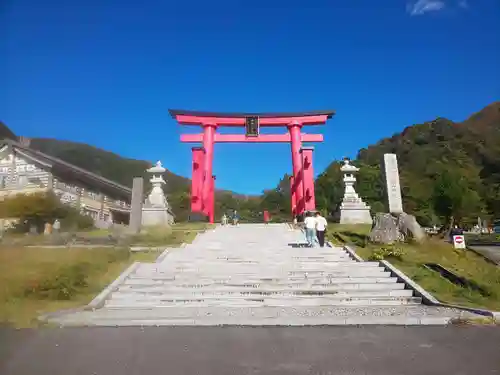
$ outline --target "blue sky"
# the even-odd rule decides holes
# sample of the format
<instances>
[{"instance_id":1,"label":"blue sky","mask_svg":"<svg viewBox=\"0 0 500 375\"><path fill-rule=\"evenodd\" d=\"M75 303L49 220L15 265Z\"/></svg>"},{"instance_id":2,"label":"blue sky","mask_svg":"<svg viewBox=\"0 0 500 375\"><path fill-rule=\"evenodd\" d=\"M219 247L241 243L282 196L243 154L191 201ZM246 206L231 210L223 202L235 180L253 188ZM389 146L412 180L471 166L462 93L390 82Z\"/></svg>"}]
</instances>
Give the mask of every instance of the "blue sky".
<instances>
[{"instance_id":1,"label":"blue sky","mask_svg":"<svg viewBox=\"0 0 500 375\"><path fill-rule=\"evenodd\" d=\"M354 157L359 149L401 130L406 126L440 116L460 121L500 97L500 2L496 0L421 0L417 1L391 0L218 1L78 0L4 0L0 13L0 118L18 134L33 137L50 137L88 143L128 157L154 161L160 158L165 166L176 173L190 176L190 145L179 143L180 128L168 115L168 107L215 111L291 111L334 109L338 113L325 127L314 129L325 134L325 143L316 146L315 172L320 173L332 160L347 156ZM214 165L218 187L245 193L258 193L275 185L283 174L291 170L289 146L285 144L249 145L217 144Z\"/></svg>"}]
</instances>

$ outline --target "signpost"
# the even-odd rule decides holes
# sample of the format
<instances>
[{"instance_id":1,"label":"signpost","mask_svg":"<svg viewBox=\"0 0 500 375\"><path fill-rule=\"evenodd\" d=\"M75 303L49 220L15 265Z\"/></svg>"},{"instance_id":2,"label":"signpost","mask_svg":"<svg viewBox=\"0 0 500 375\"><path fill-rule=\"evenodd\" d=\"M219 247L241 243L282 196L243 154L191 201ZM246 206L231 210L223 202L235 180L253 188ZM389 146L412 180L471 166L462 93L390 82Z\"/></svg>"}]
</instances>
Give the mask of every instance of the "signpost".
<instances>
[{"instance_id":1,"label":"signpost","mask_svg":"<svg viewBox=\"0 0 500 375\"><path fill-rule=\"evenodd\" d=\"M454 247L457 249L465 249L466 247L465 239L464 235L454 235L453 238Z\"/></svg>"}]
</instances>

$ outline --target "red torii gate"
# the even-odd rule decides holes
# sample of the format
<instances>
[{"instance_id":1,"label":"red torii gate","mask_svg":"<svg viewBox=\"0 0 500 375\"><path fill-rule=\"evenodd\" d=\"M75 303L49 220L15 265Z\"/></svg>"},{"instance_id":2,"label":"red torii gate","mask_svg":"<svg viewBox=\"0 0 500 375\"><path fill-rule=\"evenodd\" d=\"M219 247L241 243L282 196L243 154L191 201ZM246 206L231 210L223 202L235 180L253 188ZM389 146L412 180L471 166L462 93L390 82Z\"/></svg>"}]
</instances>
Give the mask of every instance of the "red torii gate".
<instances>
[{"instance_id":1,"label":"red torii gate","mask_svg":"<svg viewBox=\"0 0 500 375\"><path fill-rule=\"evenodd\" d=\"M201 143L203 147L192 147L192 176L191 199L191 212L207 214L210 223L214 223L214 206L215 176L213 176L213 163L214 143L291 143L293 174L290 179L291 193L291 203L293 215L301 215L306 211L315 211L314 179L313 168L313 147L302 147L302 143L317 142L322 142L324 137L320 134L307 134L301 133L301 127L308 125L321 125L333 117L335 111L321 111L294 113L225 113L203 112L170 109L169 113L179 124L200 126L204 129L202 134L182 134L180 140L185 143ZM221 126L232 127L247 127L247 134L217 134L216 129ZM259 127L282 127L288 127L288 133L280 134L259 134Z\"/></svg>"}]
</instances>

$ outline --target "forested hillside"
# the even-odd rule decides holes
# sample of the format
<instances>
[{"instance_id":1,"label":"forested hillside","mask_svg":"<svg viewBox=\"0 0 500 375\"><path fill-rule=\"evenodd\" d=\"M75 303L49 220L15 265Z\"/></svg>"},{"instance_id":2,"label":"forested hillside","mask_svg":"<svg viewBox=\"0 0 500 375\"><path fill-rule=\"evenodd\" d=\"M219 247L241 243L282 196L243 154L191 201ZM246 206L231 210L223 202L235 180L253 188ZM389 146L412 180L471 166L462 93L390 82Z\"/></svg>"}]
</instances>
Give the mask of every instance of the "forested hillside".
<instances>
[{"instance_id":1,"label":"forested hillside","mask_svg":"<svg viewBox=\"0 0 500 375\"><path fill-rule=\"evenodd\" d=\"M373 212L384 211L385 198L380 165L384 153L396 153L398 157L405 211L416 215L422 225L442 224L452 216L459 221L474 222L478 216L500 217L500 101L490 105L460 124L442 118L405 128L402 132L381 140L376 144L360 150L353 164L361 168L356 191L371 205ZM35 138L31 140L31 147L64 160L127 186L131 186L133 177L145 175L144 171L150 166L149 162L124 158L113 153L84 144L59 140ZM290 197L288 174L278 181L276 188L267 190L259 197L247 197L228 191L218 191L216 195L216 212L218 217L224 211L238 209L243 219L260 218L261 210L269 210L274 218L290 218ZM335 161L316 179L316 200L318 208L333 216L343 196L343 185L339 161ZM166 175L169 199L179 220L187 219L190 205L189 190L190 180L168 171ZM15 134L4 124L0 123L0 137L15 139Z\"/></svg>"},{"instance_id":2,"label":"forested hillside","mask_svg":"<svg viewBox=\"0 0 500 375\"><path fill-rule=\"evenodd\" d=\"M490 105L461 123L456 123L440 117L434 121L407 127L401 133L383 139L376 144L360 150L354 164L361 168L356 190L365 198L375 212L383 210L385 201L380 166L384 153L397 153L405 210L416 215L419 221L425 225L442 223L452 216L459 221L474 222L478 215L493 217L500 214L500 101ZM343 192L338 162L334 162L317 178L317 200L319 205L332 213L341 200Z\"/></svg>"},{"instance_id":3,"label":"forested hillside","mask_svg":"<svg viewBox=\"0 0 500 375\"><path fill-rule=\"evenodd\" d=\"M6 139L17 140L17 139L16 135L12 132L10 128L2 122L0 120L0 139Z\"/></svg>"}]
</instances>

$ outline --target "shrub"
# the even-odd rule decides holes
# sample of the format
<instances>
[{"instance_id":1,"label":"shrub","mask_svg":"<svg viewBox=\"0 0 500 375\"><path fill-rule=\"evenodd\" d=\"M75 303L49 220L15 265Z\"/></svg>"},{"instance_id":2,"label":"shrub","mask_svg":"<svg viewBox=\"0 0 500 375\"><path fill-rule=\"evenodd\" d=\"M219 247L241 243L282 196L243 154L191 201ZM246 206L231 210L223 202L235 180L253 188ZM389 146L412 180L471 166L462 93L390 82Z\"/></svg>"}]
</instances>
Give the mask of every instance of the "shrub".
<instances>
[{"instance_id":1,"label":"shrub","mask_svg":"<svg viewBox=\"0 0 500 375\"><path fill-rule=\"evenodd\" d=\"M60 217L61 219L61 229L66 231L83 230L92 229L94 226L94 221L90 216L81 214L76 208L70 206L66 206L62 208Z\"/></svg>"},{"instance_id":2,"label":"shrub","mask_svg":"<svg viewBox=\"0 0 500 375\"><path fill-rule=\"evenodd\" d=\"M64 204L51 192L39 192L31 194L20 194L4 199L0 204L0 217L7 218L19 218L19 223L12 228L11 232L27 232L32 225L37 227L38 232L43 232L45 223L53 223L55 219L61 219L61 226L63 230L78 230L89 229L93 227L94 223L91 217L81 214L78 209Z\"/></svg>"},{"instance_id":3,"label":"shrub","mask_svg":"<svg viewBox=\"0 0 500 375\"><path fill-rule=\"evenodd\" d=\"M370 260L382 260L386 258L393 258L400 259L404 256L405 252L403 248L391 245L387 245L389 246L384 246L376 249L372 254L370 257Z\"/></svg>"},{"instance_id":4,"label":"shrub","mask_svg":"<svg viewBox=\"0 0 500 375\"><path fill-rule=\"evenodd\" d=\"M46 277L40 280L35 280L29 283L25 290L25 295L28 296L39 299L62 300L69 300L75 296L79 290L88 286L87 274L91 266L91 263L78 263L71 265L62 267L53 274Z\"/></svg>"}]
</instances>

